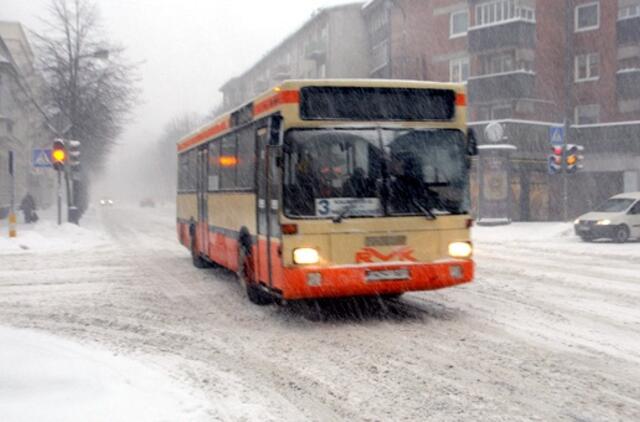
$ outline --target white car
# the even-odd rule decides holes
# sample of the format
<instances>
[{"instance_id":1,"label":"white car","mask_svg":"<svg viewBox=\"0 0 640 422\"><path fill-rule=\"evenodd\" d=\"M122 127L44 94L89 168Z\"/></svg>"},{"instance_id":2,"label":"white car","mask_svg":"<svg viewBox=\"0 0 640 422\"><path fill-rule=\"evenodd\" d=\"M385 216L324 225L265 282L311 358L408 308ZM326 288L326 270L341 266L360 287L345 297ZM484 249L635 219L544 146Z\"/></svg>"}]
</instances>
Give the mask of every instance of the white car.
<instances>
[{"instance_id":1,"label":"white car","mask_svg":"<svg viewBox=\"0 0 640 422\"><path fill-rule=\"evenodd\" d=\"M574 223L574 228L577 235L584 241L589 241L601 238L608 238L620 243L624 243L631 238L640 238L640 192L621 194L611 197L594 211L580 216Z\"/></svg>"}]
</instances>

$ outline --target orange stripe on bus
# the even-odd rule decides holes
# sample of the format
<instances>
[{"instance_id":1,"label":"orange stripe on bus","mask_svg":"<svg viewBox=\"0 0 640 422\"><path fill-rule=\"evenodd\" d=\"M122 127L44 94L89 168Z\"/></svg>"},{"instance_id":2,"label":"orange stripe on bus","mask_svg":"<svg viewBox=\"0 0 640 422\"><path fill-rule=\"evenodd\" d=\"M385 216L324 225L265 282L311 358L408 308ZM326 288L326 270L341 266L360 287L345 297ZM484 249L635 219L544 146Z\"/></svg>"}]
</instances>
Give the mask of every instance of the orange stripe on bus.
<instances>
[{"instance_id":1,"label":"orange stripe on bus","mask_svg":"<svg viewBox=\"0 0 640 422\"><path fill-rule=\"evenodd\" d=\"M456 94L455 105L458 106L467 106L467 96L464 94L458 93Z\"/></svg>"},{"instance_id":2,"label":"orange stripe on bus","mask_svg":"<svg viewBox=\"0 0 640 422\"><path fill-rule=\"evenodd\" d=\"M195 135L191 138L178 145L178 151L181 152L205 140L209 139L218 134L230 128L230 123L228 118L223 121L204 131Z\"/></svg>"},{"instance_id":3,"label":"orange stripe on bus","mask_svg":"<svg viewBox=\"0 0 640 422\"><path fill-rule=\"evenodd\" d=\"M266 99L260 102L254 104L253 111L254 116L264 113L269 110L283 104L299 104L299 91L290 90L288 91L282 91L273 95Z\"/></svg>"}]
</instances>

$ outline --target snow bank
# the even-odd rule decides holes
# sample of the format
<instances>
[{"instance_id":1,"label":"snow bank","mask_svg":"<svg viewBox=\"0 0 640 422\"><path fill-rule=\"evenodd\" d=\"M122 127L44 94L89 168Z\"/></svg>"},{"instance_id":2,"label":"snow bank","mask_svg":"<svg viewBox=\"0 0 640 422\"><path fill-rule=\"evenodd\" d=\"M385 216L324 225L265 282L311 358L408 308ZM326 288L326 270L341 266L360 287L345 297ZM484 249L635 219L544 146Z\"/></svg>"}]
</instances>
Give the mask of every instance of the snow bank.
<instances>
[{"instance_id":1,"label":"snow bank","mask_svg":"<svg viewBox=\"0 0 640 422\"><path fill-rule=\"evenodd\" d=\"M152 421L205 420L206 401L202 398L196 398L168 377L140 363L100 350L96 350L38 332L0 327L0 414L3 422L26 421Z\"/></svg>"},{"instance_id":2,"label":"snow bank","mask_svg":"<svg viewBox=\"0 0 640 422\"><path fill-rule=\"evenodd\" d=\"M537 241L558 240L574 236L573 225L569 223L513 223L509 225L495 226L474 226L472 233L473 237L488 243L510 241L528 241L526 242Z\"/></svg>"},{"instance_id":3,"label":"snow bank","mask_svg":"<svg viewBox=\"0 0 640 422\"><path fill-rule=\"evenodd\" d=\"M0 255L16 253L37 252L66 251L86 249L98 246L106 242L107 237L104 233L71 224L66 223L59 226L51 221L45 220L33 225L19 225L17 232L18 237L12 239L8 238L8 229L5 223L0 229Z\"/></svg>"},{"instance_id":4,"label":"snow bank","mask_svg":"<svg viewBox=\"0 0 640 422\"><path fill-rule=\"evenodd\" d=\"M492 252L497 245L544 251L551 253L569 253L583 255L596 253L602 256L613 256L622 257L634 262L640 262L640 241L631 241L624 244L618 244L612 241L605 239L589 242L582 241L574 232L573 224L561 222L545 223L534 222L536 223L516 223L500 226L475 226L472 230L472 238L478 251Z\"/></svg>"}]
</instances>

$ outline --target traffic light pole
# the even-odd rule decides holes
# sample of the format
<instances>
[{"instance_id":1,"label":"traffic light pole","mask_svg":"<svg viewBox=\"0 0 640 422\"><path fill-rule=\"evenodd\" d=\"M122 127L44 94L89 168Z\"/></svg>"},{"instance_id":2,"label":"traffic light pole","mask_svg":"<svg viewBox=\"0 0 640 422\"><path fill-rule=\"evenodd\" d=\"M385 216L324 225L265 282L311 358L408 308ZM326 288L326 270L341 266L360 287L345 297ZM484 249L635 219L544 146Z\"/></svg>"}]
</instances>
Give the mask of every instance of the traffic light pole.
<instances>
[{"instance_id":1,"label":"traffic light pole","mask_svg":"<svg viewBox=\"0 0 640 422\"><path fill-rule=\"evenodd\" d=\"M57 170L58 176L57 198L57 209L58 221L58 225L62 225L62 177L61 170Z\"/></svg>"},{"instance_id":2,"label":"traffic light pole","mask_svg":"<svg viewBox=\"0 0 640 422\"><path fill-rule=\"evenodd\" d=\"M571 128L569 119L565 117L564 124L564 130L565 132L563 150L563 160L562 165L563 169L562 174L563 182L563 221L567 222L569 218L568 215L568 176L566 158L567 146L569 143L570 132Z\"/></svg>"}]
</instances>

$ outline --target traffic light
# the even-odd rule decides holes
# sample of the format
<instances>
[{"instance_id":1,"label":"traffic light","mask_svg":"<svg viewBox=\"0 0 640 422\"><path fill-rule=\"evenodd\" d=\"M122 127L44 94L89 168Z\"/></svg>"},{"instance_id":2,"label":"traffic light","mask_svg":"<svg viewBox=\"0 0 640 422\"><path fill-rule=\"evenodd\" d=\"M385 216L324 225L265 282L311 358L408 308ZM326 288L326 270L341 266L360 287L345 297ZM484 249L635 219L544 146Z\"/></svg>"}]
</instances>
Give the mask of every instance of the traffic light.
<instances>
[{"instance_id":1,"label":"traffic light","mask_svg":"<svg viewBox=\"0 0 640 422\"><path fill-rule=\"evenodd\" d=\"M548 169L550 174L556 174L561 172L563 168L564 152L564 146L552 146L552 154L548 158Z\"/></svg>"},{"instance_id":2,"label":"traffic light","mask_svg":"<svg viewBox=\"0 0 640 422\"><path fill-rule=\"evenodd\" d=\"M61 139L55 139L53 142L53 146L51 156L53 166L55 170L60 171L64 169L65 164L67 160L67 153L64 141Z\"/></svg>"},{"instance_id":3,"label":"traffic light","mask_svg":"<svg viewBox=\"0 0 640 422\"><path fill-rule=\"evenodd\" d=\"M81 155L80 148L81 144L79 141L71 140L67 142L68 150L68 161L70 170L77 173L80 171L80 153Z\"/></svg>"},{"instance_id":4,"label":"traffic light","mask_svg":"<svg viewBox=\"0 0 640 422\"><path fill-rule=\"evenodd\" d=\"M564 163L566 172L570 174L574 173L583 168L583 166L581 163L584 158L581 154L584 150L584 146L573 144L568 144L565 151L564 158Z\"/></svg>"}]
</instances>

